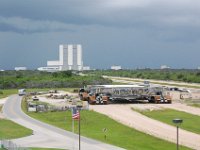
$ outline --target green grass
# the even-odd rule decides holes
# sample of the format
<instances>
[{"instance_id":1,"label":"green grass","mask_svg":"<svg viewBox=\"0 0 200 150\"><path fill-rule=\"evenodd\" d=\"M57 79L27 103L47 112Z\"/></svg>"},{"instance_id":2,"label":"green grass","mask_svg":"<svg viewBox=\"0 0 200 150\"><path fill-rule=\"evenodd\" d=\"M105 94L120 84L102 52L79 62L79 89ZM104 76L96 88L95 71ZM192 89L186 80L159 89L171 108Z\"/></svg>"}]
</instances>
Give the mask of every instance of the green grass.
<instances>
[{"instance_id":1,"label":"green grass","mask_svg":"<svg viewBox=\"0 0 200 150\"><path fill-rule=\"evenodd\" d=\"M4 119L0 119L0 139L11 139L18 138L30 135L32 134L32 130L26 128L13 122L9 120Z\"/></svg>"},{"instance_id":2,"label":"green grass","mask_svg":"<svg viewBox=\"0 0 200 150\"><path fill-rule=\"evenodd\" d=\"M135 110L149 117L160 121L171 125L175 126L172 121L174 118L178 118L183 119L183 123L180 126L180 128L190 131L195 133L200 134L200 126L199 128L200 122L200 116L190 114L185 112L173 110L174 109L165 109L161 110L157 110L151 111L147 110L143 111Z\"/></svg>"},{"instance_id":3,"label":"green grass","mask_svg":"<svg viewBox=\"0 0 200 150\"><path fill-rule=\"evenodd\" d=\"M13 94L17 94L18 92L18 90L14 89L7 89L3 90L0 90L0 99L3 98L7 97Z\"/></svg>"},{"instance_id":4,"label":"green grass","mask_svg":"<svg viewBox=\"0 0 200 150\"><path fill-rule=\"evenodd\" d=\"M195 107L200 108L200 103L192 103L194 104L189 104L187 105Z\"/></svg>"},{"instance_id":5,"label":"green grass","mask_svg":"<svg viewBox=\"0 0 200 150\"><path fill-rule=\"evenodd\" d=\"M117 122L104 115L97 113L93 111L88 111L84 110L82 111L81 112L81 135L102 141L106 143L112 144L130 150L161 150L159 149L166 150L171 150L176 148L176 144L171 143L151 136L135 130L135 129L130 128ZM71 111L67 111L65 112L57 112L35 113L31 112L27 113L32 117L47 123L69 131L72 131L72 126ZM104 135L102 131L103 128L107 128L107 132L106 133L107 137L105 140ZM75 121L75 132L78 133L78 121ZM185 150L190 149L185 147L181 147L181 150Z\"/></svg>"},{"instance_id":6,"label":"green grass","mask_svg":"<svg viewBox=\"0 0 200 150\"><path fill-rule=\"evenodd\" d=\"M18 138L30 135L32 134L32 130L26 128L20 125L15 123L12 121L5 119L0 119L0 139L9 139ZM2 105L0 105L0 111L2 111Z\"/></svg>"}]
</instances>

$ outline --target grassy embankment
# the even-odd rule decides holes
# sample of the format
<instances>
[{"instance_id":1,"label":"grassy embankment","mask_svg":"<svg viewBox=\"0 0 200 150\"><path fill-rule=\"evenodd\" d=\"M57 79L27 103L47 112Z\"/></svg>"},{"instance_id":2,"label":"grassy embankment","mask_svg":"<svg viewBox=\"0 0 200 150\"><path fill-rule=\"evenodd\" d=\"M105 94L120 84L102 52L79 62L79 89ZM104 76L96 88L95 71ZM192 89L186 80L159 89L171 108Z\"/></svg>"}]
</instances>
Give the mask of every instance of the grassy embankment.
<instances>
[{"instance_id":1,"label":"grassy embankment","mask_svg":"<svg viewBox=\"0 0 200 150\"><path fill-rule=\"evenodd\" d=\"M200 104L198 103L192 103L194 104L189 104L187 105L195 107L200 108Z\"/></svg>"},{"instance_id":2,"label":"grassy embankment","mask_svg":"<svg viewBox=\"0 0 200 150\"><path fill-rule=\"evenodd\" d=\"M0 90L0 99L3 98L8 97L8 96L13 94L17 94L18 91L15 89L3 89L5 90Z\"/></svg>"},{"instance_id":3,"label":"grassy embankment","mask_svg":"<svg viewBox=\"0 0 200 150\"><path fill-rule=\"evenodd\" d=\"M174 149L176 148L176 144L171 143L151 136L140 132L119 123L115 121L104 115L97 113L93 111L88 111L84 110L82 111L81 112L81 135L95 139L127 149L132 150L159 150L157 149L168 150ZM71 125L72 127L71 111L67 111L63 112L53 112L39 113L35 113L25 112L32 117L47 123L69 131L73 130L72 129ZM75 121L75 132L78 133L78 123L79 122ZM107 130L106 134L107 138L105 140L105 136L102 130L103 128L107 128ZM22 106L24 110L26 109L26 105L24 102ZM183 150L190 149L185 147L181 147L182 150Z\"/></svg>"},{"instance_id":4,"label":"grassy embankment","mask_svg":"<svg viewBox=\"0 0 200 150\"><path fill-rule=\"evenodd\" d=\"M200 134L200 130L199 126L200 122L200 116L190 114L185 112L173 110L173 109L154 110L153 111L147 110L143 111L134 109L132 110L135 110L146 116L150 117L150 118L158 120L167 124L175 126L175 125L172 121L173 119L178 118L183 119L183 123L180 126L180 128L199 134Z\"/></svg>"},{"instance_id":5,"label":"grassy embankment","mask_svg":"<svg viewBox=\"0 0 200 150\"><path fill-rule=\"evenodd\" d=\"M15 123L12 121L5 119L0 119L0 139L11 139L18 138L30 135L32 134L32 130L26 128L20 125ZM2 111L2 104L0 107L0 111Z\"/></svg>"},{"instance_id":6,"label":"grassy embankment","mask_svg":"<svg viewBox=\"0 0 200 150\"><path fill-rule=\"evenodd\" d=\"M4 119L0 119L0 139L11 139L27 136L32 134L32 130L26 128L13 122L9 120Z\"/></svg>"}]
</instances>

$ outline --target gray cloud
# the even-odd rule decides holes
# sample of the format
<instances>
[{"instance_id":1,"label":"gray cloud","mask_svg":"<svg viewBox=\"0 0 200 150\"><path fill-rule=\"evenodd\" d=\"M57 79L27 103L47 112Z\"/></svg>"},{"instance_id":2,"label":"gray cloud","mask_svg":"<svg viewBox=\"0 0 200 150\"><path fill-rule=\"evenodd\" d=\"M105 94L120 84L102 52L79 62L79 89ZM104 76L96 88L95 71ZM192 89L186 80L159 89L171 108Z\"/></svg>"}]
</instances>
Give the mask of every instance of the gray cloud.
<instances>
[{"instance_id":1,"label":"gray cloud","mask_svg":"<svg viewBox=\"0 0 200 150\"><path fill-rule=\"evenodd\" d=\"M134 68L142 66L150 67L154 66L158 67L163 64L174 65L175 67L190 66L194 67L200 64L198 56L200 55L199 49L200 45L200 2L196 0L114 0L19 0L15 1L11 0L0 0L0 64L6 66L22 65L28 63L32 66L46 66L46 60L57 59L55 56L58 52L58 45L64 43L82 43L84 50L84 63L95 67L104 68L113 64L117 64ZM28 55L27 59L14 59L10 57L13 52L17 58ZM190 64L184 61L190 56L191 62ZM181 50L183 55L180 59L178 55ZM168 57L169 53L174 53L175 55ZM94 56L103 56L103 62L101 57ZM36 55L40 52L40 56Z\"/></svg>"},{"instance_id":2,"label":"gray cloud","mask_svg":"<svg viewBox=\"0 0 200 150\"><path fill-rule=\"evenodd\" d=\"M76 27L76 25L62 23L62 22L53 21L43 20L34 20L18 17L11 17L7 18L3 17L0 17L0 29L2 32L11 31L19 33L33 33L42 32L63 31L69 31L73 32Z\"/></svg>"},{"instance_id":3,"label":"gray cloud","mask_svg":"<svg viewBox=\"0 0 200 150\"><path fill-rule=\"evenodd\" d=\"M161 1L155 0L108 0L110 1L104 0L61 0L57 1L53 0L33 0L35 1L27 0L19 0L17 1L5 0L1 2L0 9L0 13L2 17L8 18L14 20L11 23L18 28L19 19L26 24L21 24L21 30L27 30L26 26L28 21L35 22L36 26L40 29L37 31L42 33L41 26L51 26L48 28L45 27L46 31L51 30L56 28L55 25L56 23L57 29L61 27L61 32L68 24L81 25L85 25L98 24L103 26L130 27L140 27L145 25L147 27L164 27L171 28L179 26L187 28L188 27L199 27L200 23L200 17L198 17L200 14L200 2L193 0L186 0L182 1L178 0L173 1L171 0L165 0ZM30 30L37 30L32 27Z\"/></svg>"}]
</instances>

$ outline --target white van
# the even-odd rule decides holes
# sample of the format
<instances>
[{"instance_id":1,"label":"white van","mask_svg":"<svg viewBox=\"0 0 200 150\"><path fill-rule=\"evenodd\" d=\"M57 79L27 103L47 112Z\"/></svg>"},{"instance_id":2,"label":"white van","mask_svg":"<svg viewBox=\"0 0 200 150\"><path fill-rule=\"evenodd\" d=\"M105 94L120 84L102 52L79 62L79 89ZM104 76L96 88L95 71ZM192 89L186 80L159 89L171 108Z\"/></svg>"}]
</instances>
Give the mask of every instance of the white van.
<instances>
[{"instance_id":1,"label":"white van","mask_svg":"<svg viewBox=\"0 0 200 150\"><path fill-rule=\"evenodd\" d=\"M26 90L24 89L19 89L18 91L18 95L21 96L25 95L26 94Z\"/></svg>"}]
</instances>

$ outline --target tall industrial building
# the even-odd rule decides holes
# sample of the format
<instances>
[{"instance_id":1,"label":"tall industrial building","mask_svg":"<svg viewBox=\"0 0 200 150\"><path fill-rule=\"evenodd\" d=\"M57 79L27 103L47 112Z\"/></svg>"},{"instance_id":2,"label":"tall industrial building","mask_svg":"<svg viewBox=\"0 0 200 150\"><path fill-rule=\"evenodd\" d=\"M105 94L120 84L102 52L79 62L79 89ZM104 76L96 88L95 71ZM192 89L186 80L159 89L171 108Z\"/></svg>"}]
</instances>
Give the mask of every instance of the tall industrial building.
<instances>
[{"instance_id":1,"label":"tall industrial building","mask_svg":"<svg viewBox=\"0 0 200 150\"><path fill-rule=\"evenodd\" d=\"M82 46L80 45L59 45L59 60L57 61L48 61L47 64L48 67L59 67L59 70L79 70L79 71L83 69L82 51Z\"/></svg>"}]
</instances>

